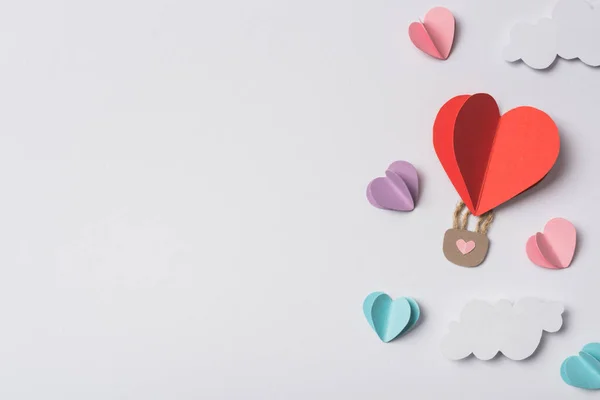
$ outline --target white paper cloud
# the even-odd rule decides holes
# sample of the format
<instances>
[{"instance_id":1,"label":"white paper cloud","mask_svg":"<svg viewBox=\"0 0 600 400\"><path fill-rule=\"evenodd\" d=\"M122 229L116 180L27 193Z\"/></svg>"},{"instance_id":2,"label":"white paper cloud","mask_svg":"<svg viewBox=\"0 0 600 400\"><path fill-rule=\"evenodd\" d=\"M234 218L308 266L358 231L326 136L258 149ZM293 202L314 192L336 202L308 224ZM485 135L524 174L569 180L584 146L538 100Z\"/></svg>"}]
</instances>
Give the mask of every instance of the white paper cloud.
<instances>
[{"instance_id":1,"label":"white paper cloud","mask_svg":"<svg viewBox=\"0 0 600 400\"><path fill-rule=\"evenodd\" d=\"M521 59L529 66L535 69L543 69L549 67L555 59L557 55L565 59L579 58L584 63L591 66L600 66L600 7L593 7L584 0L559 0L553 11L551 19L543 18L537 24L517 23L513 28L510 35L510 43L504 50L504 59L511 62Z\"/></svg>"},{"instance_id":2,"label":"white paper cloud","mask_svg":"<svg viewBox=\"0 0 600 400\"><path fill-rule=\"evenodd\" d=\"M514 304L507 300L502 300L493 305L480 300L473 300L466 305L460 315L460 322L452 322L449 327L449 332L442 340L442 353L448 358L454 360L465 358L472 353L481 360L488 360L492 358L499 352L514 360L521 360L531 356L539 345L543 331L552 332L558 331L562 325L562 315L564 308L561 304L554 302L547 302L532 298L525 298Z\"/></svg>"}]
</instances>

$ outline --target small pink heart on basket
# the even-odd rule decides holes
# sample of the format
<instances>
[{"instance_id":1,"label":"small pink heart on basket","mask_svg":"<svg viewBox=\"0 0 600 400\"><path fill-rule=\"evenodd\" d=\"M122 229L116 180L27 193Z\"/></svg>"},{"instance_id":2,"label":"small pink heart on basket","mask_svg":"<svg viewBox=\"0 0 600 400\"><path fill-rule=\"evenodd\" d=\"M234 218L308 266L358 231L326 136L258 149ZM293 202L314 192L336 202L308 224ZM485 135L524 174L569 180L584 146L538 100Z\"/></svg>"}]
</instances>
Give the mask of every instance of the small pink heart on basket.
<instances>
[{"instance_id":1,"label":"small pink heart on basket","mask_svg":"<svg viewBox=\"0 0 600 400\"><path fill-rule=\"evenodd\" d=\"M470 253L476 246L475 241L471 240L467 242L462 239L460 239L456 241L456 245L459 251L464 255Z\"/></svg>"},{"instance_id":2,"label":"small pink heart on basket","mask_svg":"<svg viewBox=\"0 0 600 400\"><path fill-rule=\"evenodd\" d=\"M526 245L526 252L530 260L535 264L542 267L552 269L561 269L569 267L573 258L576 246L576 229L570 221L562 218L554 218L545 225L543 233L539 232L529 238Z\"/></svg>"},{"instance_id":3,"label":"small pink heart on basket","mask_svg":"<svg viewBox=\"0 0 600 400\"><path fill-rule=\"evenodd\" d=\"M435 58L443 60L447 59L450 53L453 44L455 28L455 20L453 14L447 9L443 7L435 7L428 11L425 16L423 22L414 22L409 25L409 37L413 44L419 49L425 53Z\"/></svg>"}]
</instances>

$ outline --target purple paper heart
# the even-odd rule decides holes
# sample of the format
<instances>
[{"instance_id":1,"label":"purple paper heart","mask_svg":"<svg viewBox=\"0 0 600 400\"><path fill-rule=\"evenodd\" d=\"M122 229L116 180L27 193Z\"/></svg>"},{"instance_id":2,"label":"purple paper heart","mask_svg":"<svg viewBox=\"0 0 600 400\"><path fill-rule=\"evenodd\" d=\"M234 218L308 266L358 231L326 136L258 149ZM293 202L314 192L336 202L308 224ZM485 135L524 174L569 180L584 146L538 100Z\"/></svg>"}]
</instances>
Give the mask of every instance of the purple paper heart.
<instances>
[{"instance_id":1,"label":"purple paper heart","mask_svg":"<svg viewBox=\"0 0 600 400\"><path fill-rule=\"evenodd\" d=\"M386 171L386 177L379 177L370 182L367 188L367 198L372 205L379 208L400 211L411 211L414 209L418 194L418 178L417 171L411 163L404 161L396 161L390 165Z\"/></svg>"}]
</instances>

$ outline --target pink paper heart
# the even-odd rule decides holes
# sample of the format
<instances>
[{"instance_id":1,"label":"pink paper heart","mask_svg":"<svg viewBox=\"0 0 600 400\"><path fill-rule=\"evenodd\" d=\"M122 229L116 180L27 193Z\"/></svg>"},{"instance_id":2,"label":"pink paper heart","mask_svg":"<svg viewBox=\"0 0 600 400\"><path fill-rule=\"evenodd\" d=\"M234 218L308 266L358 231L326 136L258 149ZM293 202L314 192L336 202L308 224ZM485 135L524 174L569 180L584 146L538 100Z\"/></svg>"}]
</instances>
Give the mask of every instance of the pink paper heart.
<instances>
[{"instance_id":1,"label":"pink paper heart","mask_svg":"<svg viewBox=\"0 0 600 400\"><path fill-rule=\"evenodd\" d=\"M464 255L469 253L476 247L475 242L471 240L472 241L465 242L465 240L461 239L460 239L456 241L456 245L459 251Z\"/></svg>"},{"instance_id":2,"label":"pink paper heart","mask_svg":"<svg viewBox=\"0 0 600 400\"><path fill-rule=\"evenodd\" d=\"M562 218L554 218L545 225L543 233L537 233L529 238L526 245L526 252L530 260L535 264L542 267L552 269L561 269L569 267L574 255L576 244L576 229L570 221Z\"/></svg>"},{"instance_id":3,"label":"pink paper heart","mask_svg":"<svg viewBox=\"0 0 600 400\"><path fill-rule=\"evenodd\" d=\"M447 9L443 7L435 7L428 11L424 18L424 22L414 22L409 25L409 36L414 45L423 52L435 58L444 60L448 58L453 44L455 28L455 20L452 13Z\"/></svg>"}]
</instances>

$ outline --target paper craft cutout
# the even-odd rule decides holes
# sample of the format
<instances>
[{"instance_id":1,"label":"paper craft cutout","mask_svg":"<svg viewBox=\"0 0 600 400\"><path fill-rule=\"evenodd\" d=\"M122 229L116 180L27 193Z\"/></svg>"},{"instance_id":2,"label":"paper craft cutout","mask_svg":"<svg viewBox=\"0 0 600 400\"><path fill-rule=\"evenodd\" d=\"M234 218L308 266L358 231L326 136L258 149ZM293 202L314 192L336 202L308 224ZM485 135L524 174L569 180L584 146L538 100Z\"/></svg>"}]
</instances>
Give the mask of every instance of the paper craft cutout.
<instances>
[{"instance_id":1,"label":"paper craft cutout","mask_svg":"<svg viewBox=\"0 0 600 400\"><path fill-rule=\"evenodd\" d=\"M418 195L419 185L417 172L415 168L411 163L404 161L396 161L390 165L386 171L386 177L379 177L370 182L367 188L367 198L372 205L379 208L400 211L411 211L414 209L416 200Z\"/></svg>"},{"instance_id":2,"label":"paper craft cutout","mask_svg":"<svg viewBox=\"0 0 600 400\"><path fill-rule=\"evenodd\" d=\"M507 300L501 300L493 305L480 300L474 300L466 304L461 313L459 322L452 322L449 327L449 333L443 338L441 348L445 357L452 360L457 360L465 358L471 354L481 360L490 360L499 352L514 360L522 360L532 355L539 345L543 331L550 332L557 332L563 324L562 315L564 308L561 304L554 302L547 302L533 298L524 298L514 304Z\"/></svg>"},{"instance_id":3,"label":"paper craft cutout","mask_svg":"<svg viewBox=\"0 0 600 400\"><path fill-rule=\"evenodd\" d=\"M388 342L404 334L414 327L420 316L420 310L418 305L413 298L403 297L393 300L386 294L382 292L374 292L367 296L363 304L363 312L369 324L383 342Z\"/></svg>"},{"instance_id":4,"label":"paper craft cutout","mask_svg":"<svg viewBox=\"0 0 600 400\"><path fill-rule=\"evenodd\" d=\"M464 255L469 253L474 249L476 245L474 241L472 240L465 242L465 240L461 239L460 239L456 241L456 246L460 252Z\"/></svg>"},{"instance_id":5,"label":"paper craft cutout","mask_svg":"<svg viewBox=\"0 0 600 400\"><path fill-rule=\"evenodd\" d=\"M593 8L586 0L560 0L556 5L552 14L552 18L543 18L537 24L517 23L510 32L510 43L504 50L504 60L513 62L521 59L528 66L535 69L544 69L549 67L555 60L557 56L569 60L578 58L584 63L590 66L600 66L600 7Z\"/></svg>"},{"instance_id":6,"label":"paper craft cutout","mask_svg":"<svg viewBox=\"0 0 600 400\"><path fill-rule=\"evenodd\" d=\"M580 388L597 390L600 389L600 343L591 343L584 346L578 356L570 356L562 363L560 371L563 381L569 385Z\"/></svg>"},{"instance_id":7,"label":"paper craft cutout","mask_svg":"<svg viewBox=\"0 0 600 400\"><path fill-rule=\"evenodd\" d=\"M436 117L433 129L433 140L436 153L445 171L459 195L473 215L479 216L516 196L539 182L550 170L558 157L560 146L558 130L554 122L547 114L533 107L524 106L515 108L501 116L497 104L491 95L481 93L473 95L461 95L451 99L443 105Z\"/></svg>"},{"instance_id":8,"label":"paper craft cutout","mask_svg":"<svg viewBox=\"0 0 600 400\"><path fill-rule=\"evenodd\" d=\"M414 22L409 25L409 36L413 44L419 49L425 53L435 58L443 60L447 59L450 53L454 39L455 23L454 17L448 9L441 7L435 7L428 11L424 18L423 22Z\"/></svg>"},{"instance_id":9,"label":"paper craft cutout","mask_svg":"<svg viewBox=\"0 0 600 400\"><path fill-rule=\"evenodd\" d=\"M576 229L570 221L562 218L554 218L545 225L543 234L539 232L529 238L526 245L526 251L529 258L533 263L544 268L555 269L563 269L569 267L573 258L576 246Z\"/></svg>"},{"instance_id":10,"label":"paper craft cutout","mask_svg":"<svg viewBox=\"0 0 600 400\"><path fill-rule=\"evenodd\" d=\"M477 223L475 232L468 231L467 228L470 212L466 208L465 203L461 201L457 206L454 212L453 221L453 228L446 231L443 243L443 251L446 258L451 262L457 265L465 267L474 267L480 265L484 260L487 254L489 246L489 240L486 235L494 216L492 211L485 214L480 217Z\"/></svg>"}]
</instances>

